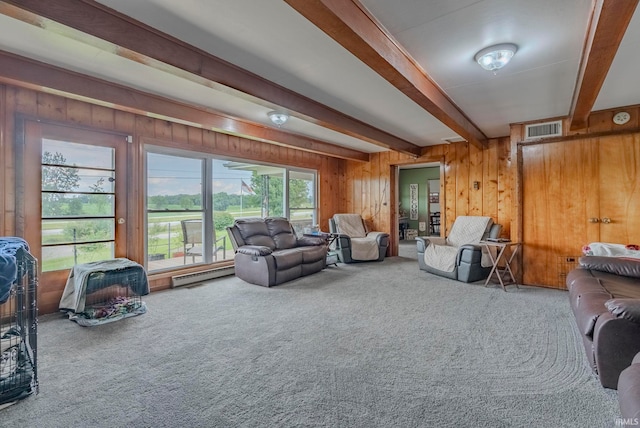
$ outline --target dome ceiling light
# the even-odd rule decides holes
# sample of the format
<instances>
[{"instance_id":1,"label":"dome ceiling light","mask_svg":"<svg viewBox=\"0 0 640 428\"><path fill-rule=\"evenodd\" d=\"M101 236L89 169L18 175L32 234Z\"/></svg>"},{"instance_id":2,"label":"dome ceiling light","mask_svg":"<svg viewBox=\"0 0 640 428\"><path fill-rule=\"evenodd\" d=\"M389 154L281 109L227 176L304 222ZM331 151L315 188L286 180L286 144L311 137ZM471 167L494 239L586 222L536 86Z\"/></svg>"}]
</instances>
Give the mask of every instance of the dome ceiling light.
<instances>
[{"instance_id":1,"label":"dome ceiling light","mask_svg":"<svg viewBox=\"0 0 640 428\"><path fill-rule=\"evenodd\" d=\"M498 70L508 64L517 51L517 47L515 44L508 43L504 44L500 44L488 47L483 49L476 54L474 58L477 63L483 68L496 74Z\"/></svg>"}]
</instances>

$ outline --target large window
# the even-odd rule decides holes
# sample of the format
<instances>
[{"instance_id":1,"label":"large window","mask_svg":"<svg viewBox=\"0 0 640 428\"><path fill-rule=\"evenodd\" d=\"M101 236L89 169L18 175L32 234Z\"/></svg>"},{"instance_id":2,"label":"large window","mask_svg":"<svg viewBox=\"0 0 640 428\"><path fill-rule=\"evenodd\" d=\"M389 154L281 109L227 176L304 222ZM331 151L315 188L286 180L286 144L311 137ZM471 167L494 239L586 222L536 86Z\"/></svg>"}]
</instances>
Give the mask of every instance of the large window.
<instances>
[{"instance_id":1,"label":"large window","mask_svg":"<svg viewBox=\"0 0 640 428\"><path fill-rule=\"evenodd\" d=\"M219 159L200 154L149 147L147 155L147 257L149 270L173 269L182 266L233 259L234 252L226 231L236 218L282 216L290 219L297 233L302 234L305 229L316 223L316 171L294 169L284 167Z\"/></svg>"}]
</instances>

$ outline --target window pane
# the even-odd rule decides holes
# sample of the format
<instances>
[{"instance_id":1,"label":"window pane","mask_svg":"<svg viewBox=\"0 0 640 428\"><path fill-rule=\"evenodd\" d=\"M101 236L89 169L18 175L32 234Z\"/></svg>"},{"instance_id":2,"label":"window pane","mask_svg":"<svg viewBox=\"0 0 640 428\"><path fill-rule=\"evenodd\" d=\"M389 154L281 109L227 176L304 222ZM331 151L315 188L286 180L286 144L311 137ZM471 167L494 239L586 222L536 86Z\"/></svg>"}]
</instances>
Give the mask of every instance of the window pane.
<instances>
[{"instance_id":1,"label":"window pane","mask_svg":"<svg viewBox=\"0 0 640 428\"><path fill-rule=\"evenodd\" d=\"M43 139L42 146L42 164L67 165L82 167L110 169L115 169L114 153L114 149L110 147L105 147L53 140L47 139Z\"/></svg>"},{"instance_id":2,"label":"window pane","mask_svg":"<svg viewBox=\"0 0 640 428\"><path fill-rule=\"evenodd\" d=\"M290 221L297 235L300 236L305 233L310 233L312 227L316 226L314 223L314 209L290 209Z\"/></svg>"},{"instance_id":3,"label":"window pane","mask_svg":"<svg viewBox=\"0 0 640 428\"><path fill-rule=\"evenodd\" d=\"M81 192L104 193L113 193L115 182L114 172L101 170L73 167L47 166L43 166L42 170L43 178L42 184L43 190L65 192L74 191Z\"/></svg>"},{"instance_id":4,"label":"window pane","mask_svg":"<svg viewBox=\"0 0 640 428\"><path fill-rule=\"evenodd\" d=\"M93 216L114 216L114 211L115 203L113 195L103 194L88 195L66 194L51 193L43 192L42 197L42 216L44 217Z\"/></svg>"},{"instance_id":5,"label":"window pane","mask_svg":"<svg viewBox=\"0 0 640 428\"><path fill-rule=\"evenodd\" d=\"M84 242L115 239L115 225L113 219L99 219L77 220L72 219L62 220L42 220L42 245L56 244L79 243Z\"/></svg>"},{"instance_id":6,"label":"window pane","mask_svg":"<svg viewBox=\"0 0 640 428\"><path fill-rule=\"evenodd\" d=\"M66 245L51 247L42 247L42 271L50 271L70 268L77 264L103 260L114 258L114 242L108 242L106 243L83 244L71 245Z\"/></svg>"},{"instance_id":7,"label":"window pane","mask_svg":"<svg viewBox=\"0 0 640 428\"><path fill-rule=\"evenodd\" d=\"M147 160L147 181L148 209L155 210L202 210L202 166L203 160L190 158L153 153L148 153Z\"/></svg>"}]
</instances>

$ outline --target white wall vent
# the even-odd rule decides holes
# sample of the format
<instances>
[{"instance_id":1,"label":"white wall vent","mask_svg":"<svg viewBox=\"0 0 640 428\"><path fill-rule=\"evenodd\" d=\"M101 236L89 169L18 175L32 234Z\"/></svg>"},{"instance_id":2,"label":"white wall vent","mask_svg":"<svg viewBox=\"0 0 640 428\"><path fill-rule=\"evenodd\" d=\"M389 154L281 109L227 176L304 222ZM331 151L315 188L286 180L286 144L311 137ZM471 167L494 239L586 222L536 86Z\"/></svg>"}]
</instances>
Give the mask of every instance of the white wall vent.
<instances>
[{"instance_id":1,"label":"white wall vent","mask_svg":"<svg viewBox=\"0 0 640 428\"><path fill-rule=\"evenodd\" d=\"M234 266L223 267L181 275L173 276L172 279L172 288L198 283L217 278L233 275L235 274Z\"/></svg>"},{"instance_id":2,"label":"white wall vent","mask_svg":"<svg viewBox=\"0 0 640 428\"><path fill-rule=\"evenodd\" d=\"M525 125L525 140L532 140L551 137L562 136L562 120L557 121Z\"/></svg>"}]
</instances>

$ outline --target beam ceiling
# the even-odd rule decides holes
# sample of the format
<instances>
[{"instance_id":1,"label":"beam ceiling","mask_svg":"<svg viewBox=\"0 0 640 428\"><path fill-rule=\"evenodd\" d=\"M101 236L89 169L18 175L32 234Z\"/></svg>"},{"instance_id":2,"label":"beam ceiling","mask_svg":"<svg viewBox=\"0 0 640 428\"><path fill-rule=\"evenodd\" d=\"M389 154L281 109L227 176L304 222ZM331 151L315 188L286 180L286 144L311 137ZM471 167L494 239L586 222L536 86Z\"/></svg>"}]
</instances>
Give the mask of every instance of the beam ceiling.
<instances>
[{"instance_id":1,"label":"beam ceiling","mask_svg":"<svg viewBox=\"0 0 640 428\"><path fill-rule=\"evenodd\" d=\"M82 100L109 107L114 107L134 113L144 115L148 114L168 120L176 120L209 129L246 138L290 147L334 157L362 162L369 162L369 154L338 146L303 136L293 134L186 105L157 96L148 94L119 85L69 71L7 53L0 52L0 66L2 73L0 81Z\"/></svg>"},{"instance_id":2,"label":"beam ceiling","mask_svg":"<svg viewBox=\"0 0 640 428\"><path fill-rule=\"evenodd\" d=\"M570 129L574 131L586 128L588 117L598 96L617 51L637 6L639 0L598 0L595 4L587 39L585 44L582 61L570 114Z\"/></svg>"},{"instance_id":3,"label":"beam ceiling","mask_svg":"<svg viewBox=\"0 0 640 428\"><path fill-rule=\"evenodd\" d=\"M135 59L144 63L161 62L236 90L250 101L287 109L291 115L327 128L371 143L383 147L415 156L419 155L420 147L287 89L147 26L91 0L59 0L52 2L37 0L5 0L6 3L114 44L135 54Z\"/></svg>"},{"instance_id":4,"label":"beam ceiling","mask_svg":"<svg viewBox=\"0 0 640 428\"><path fill-rule=\"evenodd\" d=\"M436 118L466 140L481 148L486 145L486 137L429 77L426 73L391 37L366 10L357 0L284 0L292 7L370 67L381 76Z\"/></svg>"}]
</instances>

